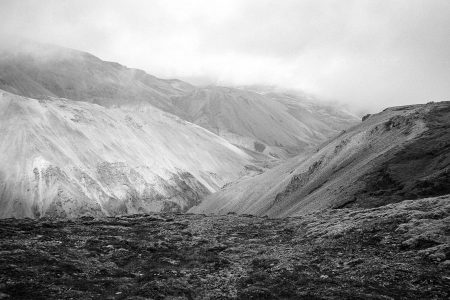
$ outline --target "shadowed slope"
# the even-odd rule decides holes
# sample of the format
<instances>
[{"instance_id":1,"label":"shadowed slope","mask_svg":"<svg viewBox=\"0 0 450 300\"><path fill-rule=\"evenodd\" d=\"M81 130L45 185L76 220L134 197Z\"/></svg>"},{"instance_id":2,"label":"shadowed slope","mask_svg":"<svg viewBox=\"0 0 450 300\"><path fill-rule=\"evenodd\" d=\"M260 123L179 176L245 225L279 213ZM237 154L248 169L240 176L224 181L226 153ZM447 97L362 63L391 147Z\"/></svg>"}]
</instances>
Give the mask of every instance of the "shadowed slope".
<instances>
[{"instance_id":1,"label":"shadowed slope","mask_svg":"<svg viewBox=\"0 0 450 300\"><path fill-rule=\"evenodd\" d=\"M168 111L175 109L170 104L169 97L179 95L193 88L187 83L177 80L163 80L137 69L131 69L117 63L104 61L88 53L52 45L42 44L24 40L20 40L0 47L0 89L31 98L41 98L49 96L96 103L106 107L117 106L139 106L149 104Z\"/></svg>"},{"instance_id":2,"label":"shadowed slope","mask_svg":"<svg viewBox=\"0 0 450 300\"><path fill-rule=\"evenodd\" d=\"M450 160L450 102L436 103L390 108L378 114L370 116L365 121L323 145L315 152L307 156L297 157L257 177L243 180L227 187L209 197L197 207L190 209L194 212L221 213L232 212L277 216L289 216L331 207L374 207L403 200L426 196L442 195L450 192L449 178Z\"/></svg>"}]
</instances>

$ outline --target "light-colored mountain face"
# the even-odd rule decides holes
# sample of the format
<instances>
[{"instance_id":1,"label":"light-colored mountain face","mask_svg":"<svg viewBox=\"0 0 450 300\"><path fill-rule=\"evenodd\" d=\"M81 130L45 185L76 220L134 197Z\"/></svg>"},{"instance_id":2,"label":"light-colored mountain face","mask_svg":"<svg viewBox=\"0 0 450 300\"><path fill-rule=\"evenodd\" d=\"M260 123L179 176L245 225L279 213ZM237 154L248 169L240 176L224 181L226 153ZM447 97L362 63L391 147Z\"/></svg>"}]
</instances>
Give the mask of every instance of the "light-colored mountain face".
<instances>
[{"instance_id":1,"label":"light-colored mountain face","mask_svg":"<svg viewBox=\"0 0 450 300\"><path fill-rule=\"evenodd\" d=\"M0 121L0 217L15 216L19 217L48 215L71 216L87 214L104 214L109 215L153 211L184 211L199 203L203 197L236 179L263 171L254 164L266 166L278 163L278 157L282 159L307 151L355 122L356 118L341 110L315 104L301 97L280 92L218 87L199 88L179 80L164 80L147 74L143 71L104 61L87 53L64 48L18 40L10 45L0 44L0 87L2 91ZM14 96L8 92L26 97Z\"/></svg>"},{"instance_id":2,"label":"light-colored mountain face","mask_svg":"<svg viewBox=\"0 0 450 300\"><path fill-rule=\"evenodd\" d=\"M59 99L35 100L0 91L0 217L77 216L86 214L95 215L111 215L155 211L183 211L200 202L201 198L240 176L245 166L251 164L251 158L241 150L211 132L151 106L142 107L139 111L104 107L91 103Z\"/></svg>"},{"instance_id":3,"label":"light-colored mountain face","mask_svg":"<svg viewBox=\"0 0 450 300\"><path fill-rule=\"evenodd\" d=\"M241 89L221 87L205 87L207 88L196 89L184 96L174 98L173 103L184 113L182 117L207 129L227 139L232 143L253 151L272 156L285 158L296 154L303 153L324 141L331 136L357 122L357 118L344 112L336 113L331 111L327 113L315 108L303 99L281 94L263 94Z\"/></svg>"},{"instance_id":4,"label":"light-colored mountain face","mask_svg":"<svg viewBox=\"0 0 450 300\"><path fill-rule=\"evenodd\" d=\"M297 215L326 208L353 207L374 207L403 200L429 196L450 194L450 102L441 102L387 109L379 114L370 116L361 123L331 140L309 155L296 157L258 176L241 180L206 198L199 206L192 208L190 212L223 213L232 212L276 216L276 217Z\"/></svg>"},{"instance_id":5,"label":"light-colored mountain face","mask_svg":"<svg viewBox=\"0 0 450 300\"><path fill-rule=\"evenodd\" d=\"M24 96L35 98L44 98L49 96L96 103L106 107L124 107L128 109L139 109L148 105L154 106L208 129L247 151L255 157L266 159L273 157L286 158L306 151L357 122L357 118L339 109L333 109L329 106L314 104L303 97L270 91L216 87L197 88L183 81L159 79L140 70L127 68L119 64L103 61L87 53L58 47L22 41L10 47L0 47L0 89Z\"/></svg>"}]
</instances>

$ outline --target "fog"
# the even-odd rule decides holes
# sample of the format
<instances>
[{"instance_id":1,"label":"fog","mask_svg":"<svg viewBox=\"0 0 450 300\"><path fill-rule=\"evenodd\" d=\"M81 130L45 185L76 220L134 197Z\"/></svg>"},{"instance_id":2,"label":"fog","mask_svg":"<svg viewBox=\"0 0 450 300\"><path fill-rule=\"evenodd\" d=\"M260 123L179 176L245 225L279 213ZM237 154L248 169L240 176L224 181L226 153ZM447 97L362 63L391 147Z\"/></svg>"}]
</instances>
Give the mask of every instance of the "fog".
<instances>
[{"instance_id":1,"label":"fog","mask_svg":"<svg viewBox=\"0 0 450 300\"><path fill-rule=\"evenodd\" d=\"M116 1L54 0L18 1L0 0L0 43L6 43L11 36L23 37L89 52L105 60L115 61L131 67L143 69L149 73L164 78L180 78L195 84L241 85L265 84L301 90L326 100L333 100L345 104L357 113L372 112L388 106L446 100L450 100L450 0L404 0L382 1L348 0L342 1L310 0L256 0L140 1L132 0Z\"/></svg>"}]
</instances>

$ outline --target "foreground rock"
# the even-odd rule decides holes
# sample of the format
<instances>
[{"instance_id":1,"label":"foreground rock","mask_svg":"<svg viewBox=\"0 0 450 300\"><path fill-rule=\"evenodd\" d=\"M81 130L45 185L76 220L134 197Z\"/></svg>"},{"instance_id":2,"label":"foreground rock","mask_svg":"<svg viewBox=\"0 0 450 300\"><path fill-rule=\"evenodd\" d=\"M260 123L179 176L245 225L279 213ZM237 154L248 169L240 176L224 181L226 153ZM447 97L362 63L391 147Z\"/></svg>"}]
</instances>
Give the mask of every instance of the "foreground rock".
<instances>
[{"instance_id":1,"label":"foreground rock","mask_svg":"<svg viewBox=\"0 0 450 300\"><path fill-rule=\"evenodd\" d=\"M448 299L450 290L450 196L396 203L378 208L355 211L347 209L331 210L296 218L274 219L232 215L222 216L159 214L96 219L89 217L72 220L54 220L8 219L0 221L0 295L6 299L181 299L378 299Z\"/></svg>"}]
</instances>

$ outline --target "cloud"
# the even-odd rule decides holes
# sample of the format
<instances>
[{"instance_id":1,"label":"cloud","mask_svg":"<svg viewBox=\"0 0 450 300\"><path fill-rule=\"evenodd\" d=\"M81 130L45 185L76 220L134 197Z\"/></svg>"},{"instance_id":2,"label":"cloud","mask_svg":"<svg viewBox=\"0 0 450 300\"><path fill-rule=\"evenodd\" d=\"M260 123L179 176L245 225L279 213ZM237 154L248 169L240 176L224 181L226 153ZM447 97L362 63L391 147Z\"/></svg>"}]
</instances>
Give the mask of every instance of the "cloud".
<instances>
[{"instance_id":1,"label":"cloud","mask_svg":"<svg viewBox=\"0 0 450 300\"><path fill-rule=\"evenodd\" d=\"M105 59L144 69L150 73L161 77L190 79L221 84L269 84L301 89L321 97L346 103L358 111L375 111L387 106L450 99L450 2L446 0L405 0L387 1L365 0L200 0L183 1L163 0L159 1L113 0L94 1L80 0L29 0L17 1L1 0L0 5L0 33L22 36L86 51Z\"/></svg>"}]
</instances>

